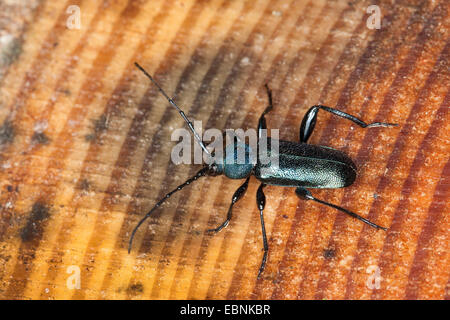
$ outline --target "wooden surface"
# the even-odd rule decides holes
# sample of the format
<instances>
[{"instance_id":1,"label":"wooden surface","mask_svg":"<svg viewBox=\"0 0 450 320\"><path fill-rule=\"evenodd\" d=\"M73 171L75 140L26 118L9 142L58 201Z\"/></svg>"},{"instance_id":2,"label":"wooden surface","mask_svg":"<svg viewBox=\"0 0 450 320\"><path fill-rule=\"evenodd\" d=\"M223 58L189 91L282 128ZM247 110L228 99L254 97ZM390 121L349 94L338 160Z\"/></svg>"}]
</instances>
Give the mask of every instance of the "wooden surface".
<instances>
[{"instance_id":1,"label":"wooden surface","mask_svg":"<svg viewBox=\"0 0 450 320\"><path fill-rule=\"evenodd\" d=\"M449 251L449 69L449 1L298 1L282 0L228 1L124 0L0 1L1 50L0 81L0 297L4 299L444 299L449 299L450 256ZM253 128L266 104L265 82L273 89L275 109L268 117L268 128L280 128L281 139L297 140L300 121L309 106L319 103L338 108L367 120L399 123L399 127L364 129L321 112L311 143L327 145L348 152L359 168L356 184L341 190L312 190L316 197L346 207L390 229L386 232L377 231L330 208L299 200L291 188L267 187L265 217L270 249L267 266L261 280L256 279L263 248L255 195L259 183L252 177L246 196L236 206L230 227L213 237L204 232L224 219L232 194L241 182L220 177L203 178L171 199L139 230L131 255L126 249L131 229L159 198L199 170L198 166L174 165L170 159L172 131L185 124L133 65L136 60L148 69L194 120L203 120L203 128ZM377 3L382 11L381 30L367 28L367 6ZM67 29L68 5L78 5L81 10L81 29ZM80 269L80 289L71 289L67 280Z\"/></svg>"}]
</instances>

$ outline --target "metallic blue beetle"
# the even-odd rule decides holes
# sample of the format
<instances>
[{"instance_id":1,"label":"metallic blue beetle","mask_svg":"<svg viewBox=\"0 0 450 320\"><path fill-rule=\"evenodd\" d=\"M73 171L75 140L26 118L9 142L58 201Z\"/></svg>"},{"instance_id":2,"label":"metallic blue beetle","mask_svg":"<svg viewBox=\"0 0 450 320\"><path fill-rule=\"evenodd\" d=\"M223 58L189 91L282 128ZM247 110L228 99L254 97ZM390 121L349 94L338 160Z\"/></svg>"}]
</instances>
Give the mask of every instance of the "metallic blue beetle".
<instances>
[{"instance_id":1,"label":"metallic blue beetle","mask_svg":"<svg viewBox=\"0 0 450 320\"><path fill-rule=\"evenodd\" d=\"M134 229L130 237L128 250L130 253L134 236L142 223L167 199L174 193L201 177L207 175L214 176L223 174L232 179L246 179L244 183L235 191L225 221L216 228L207 231L212 232L218 232L229 224L232 216L232 209L234 205L246 192L250 177L255 176L261 183L258 189L256 198L259 211L262 230L264 252L258 274L258 279L265 268L268 251L268 245L264 223L263 212L265 205L265 196L262 189L267 185L274 185L286 187L296 187L295 193L302 199L314 201L332 207L349 215L377 229L388 230L346 209L316 198L306 188L340 188L349 186L355 181L357 168L351 159L344 153L329 147L307 144L308 140L314 129L319 109L323 110L351 121L364 128L397 126L397 124L377 122L369 124L351 115L336 109L320 105L315 105L308 110L302 121L300 128L300 142L295 142L279 140L277 153L278 165L273 167L270 161L260 162L258 151L256 164L249 160L252 150L250 146L236 139L226 147L224 159L207 164L194 176L170 192L155 205L140 221ZM138 63L134 64L146 75L166 98L172 106L176 108L187 124L205 153L211 156L211 154L194 128L192 123L184 113L143 68ZM263 130L267 129L265 115L273 109L271 89L266 85L269 103L259 119L258 124L258 136L261 136ZM235 158L239 147L243 148L245 152L245 163L238 163ZM266 144L267 156L271 157L271 141L269 137Z\"/></svg>"}]
</instances>

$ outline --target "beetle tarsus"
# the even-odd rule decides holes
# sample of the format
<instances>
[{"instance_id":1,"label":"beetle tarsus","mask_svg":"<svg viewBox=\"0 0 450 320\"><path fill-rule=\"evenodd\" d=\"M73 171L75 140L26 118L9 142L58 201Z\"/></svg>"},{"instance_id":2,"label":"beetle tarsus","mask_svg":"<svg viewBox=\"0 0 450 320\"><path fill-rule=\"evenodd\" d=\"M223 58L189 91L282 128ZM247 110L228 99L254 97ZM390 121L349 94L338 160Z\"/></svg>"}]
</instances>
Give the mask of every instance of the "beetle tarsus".
<instances>
[{"instance_id":1,"label":"beetle tarsus","mask_svg":"<svg viewBox=\"0 0 450 320\"><path fill-rule=\"evenodd\" d=\"M207 229L207 232L210 233L217 233L228 226L230 220L228 219L226 220L220 225L216 228L211 229Z\"/></svg>"}]
</instances>

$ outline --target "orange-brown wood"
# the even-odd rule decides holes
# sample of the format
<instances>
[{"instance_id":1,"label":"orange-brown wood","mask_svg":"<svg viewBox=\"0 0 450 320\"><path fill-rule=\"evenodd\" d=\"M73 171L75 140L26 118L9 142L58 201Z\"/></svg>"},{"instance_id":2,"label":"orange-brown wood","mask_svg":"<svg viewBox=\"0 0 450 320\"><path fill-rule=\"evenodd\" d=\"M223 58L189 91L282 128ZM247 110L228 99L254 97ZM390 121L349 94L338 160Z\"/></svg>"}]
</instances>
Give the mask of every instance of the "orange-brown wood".
<instances>
[{"instance_id":1,"label":"orange-brown wood","mask_svg":"<svg viewBox=\"0 0 450 320\"><path fill-rule=\"evenodd\" d=\"M354 1L258 0L254 1L132 0L8 1L0 3L0 299L448 299L450 267L449 174L450 133L449 96L449 9L447 1ZM262 241L255 195L259 183L252 177L246 196L236 205L230 226L215 236L204 232L223 221L234 191L242 182L219 177L203 178L170 199L138 232L131 255L127 253L127 241L136 223L161 197L199 170L198 166L174 165L169 157L175 142L170 141L172 130L185 126L183 121L132 63L137 61L147 69L193 120L202 120L204 128L256 128L257 119L267 104L265 82L272 88L275 108L267 117L269 128L279 128L281 139L297 141L299 124L309 106L319 103L344 110L367 121L397 122L399 127L364 129L322 112L310 141L348 152L359 168L356 184L340 190L312 190L316 197L346 207L390 229L386 232L377 231L332 209L297 199L292 188L265 187L267 203L264 213L270 249L267 266L261 279L256 279L262 252ZM372 13L366 9L377 4L381 11L381 29L369 29ZM80 29L73 25L76 12L67 8L80 8ZM72 286L79 271L79 288Z\"/></svg>"}]
</instances>

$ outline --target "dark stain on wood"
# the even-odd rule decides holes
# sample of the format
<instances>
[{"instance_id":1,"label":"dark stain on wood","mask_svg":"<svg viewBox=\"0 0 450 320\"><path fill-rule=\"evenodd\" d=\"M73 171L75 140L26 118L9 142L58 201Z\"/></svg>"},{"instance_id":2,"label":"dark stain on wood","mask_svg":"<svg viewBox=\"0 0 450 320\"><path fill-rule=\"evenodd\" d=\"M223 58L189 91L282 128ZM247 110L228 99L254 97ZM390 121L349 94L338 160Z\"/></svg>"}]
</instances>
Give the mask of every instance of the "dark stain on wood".
<instances>
[{"instance_id":1,"label":"dark stain on wood","mask_svg":"<svg viewBox=\"0 0 450 320\"><path fill-rule=\"evenodd\" d=\"M96 141L102 133L108 130L109 126L109 116L103 114L97 119L93 119L91 120L93 124L93 130L94 131L89 134L85 135L85 139L87 142Z\"/></svg>"},{"instance_id":2,"label":"dark stain on wood","mask_svg":"<svg viewBox=\"0 0 450 320\"><path fill-rule=\"evenodd\" d=\"M127 289L128 294L132 295L136 295L142 293L144 290L144 285L143 287L142 283L138 282L138 283L131 284Z\"/></svg>"},{"instance_id":3,"label":"dark stain on wood","mask_svg":"<svg viewBox=\"0 0 450 320\"><path fill-rule=\"evenodd\" d=\"M5 45L4 45L1 51L0 62L0 64L3 68L3 66L7 67L9 66L16 61L22 52L22 42L20 38L13 38Z\"/></svg>"},{"instance_id":4,"label":"dark stain on wood","mask_svg":"<svg viewBox=\"0 0 450 320\"><path fill-rule=\"evenodd\" d=\"M86 191L89 191L90 187L91 187L90 182L86 179L82 179L79 183L79 189Z\"/></svg>"},{"instance_id":5,"label":"dark stain on wood","mask_svg":"<svg viewBox=\"0 0 450 320\"><path fill-rule=\"evenodd\" d=\"M4 145L5 144L10 143L14 140L15 132L13 124L8 120L5 120L3 124L1 125L0 130L0 145Z\"/></svg>"},{"instance_id":6,"label":"dark stain on wood","mask_svg":"<svg viewBox=\"0 0 450 320\"><path fill-rule=\"evenodd\" d=\"M47 145L50 141L50 140L45 133L41 132L35 132L32 137L32 142L35 144Z\"/></svg>"},{"instance_id":7,"label":"dark stain on wood","mask_svg":"<svg viewBox=\"0 0 450 320\"><path fill-rule=\"evenodd\" d=\"M329 259L333 259L336 255L336 251L333 249L325 249L323 252L323 254L324 258Z\"/></svg>"},{"instance_id":8,"label":"dark stain on wood","mask_svg":"<svg viewBox=\"0 0 450 320\"><path fill-rule=\"evenodd\" d=\"M20 232L20 236L23 242L29 242L33 240L41 237L44 229L43 227L43 223L49 216L49 208L44 204L40 202L36 202L33 206L30 214L27 221L26 225L22 228Z\"/></svg>"}]
</instances>

